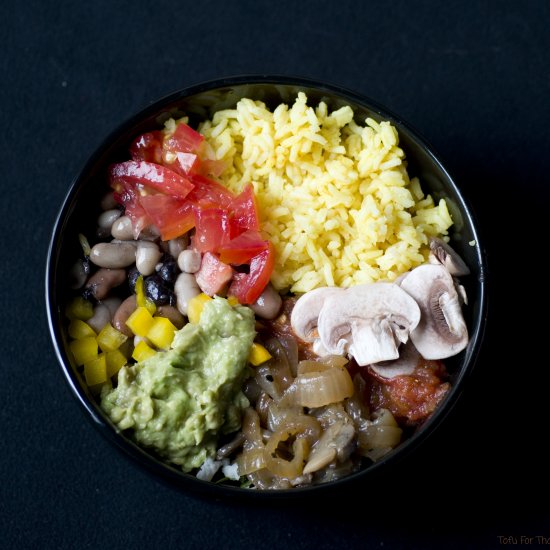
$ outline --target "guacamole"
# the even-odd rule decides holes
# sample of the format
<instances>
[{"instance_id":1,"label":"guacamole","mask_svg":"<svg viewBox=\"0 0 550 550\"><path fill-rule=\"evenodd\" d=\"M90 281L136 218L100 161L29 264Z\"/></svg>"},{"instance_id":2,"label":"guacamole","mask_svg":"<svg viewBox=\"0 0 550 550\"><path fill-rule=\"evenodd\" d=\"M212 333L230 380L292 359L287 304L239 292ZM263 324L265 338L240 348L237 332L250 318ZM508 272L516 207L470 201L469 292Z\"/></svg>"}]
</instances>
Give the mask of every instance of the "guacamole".
<instances>
[{"instance_id":1,"label":"guacamole","mask_svg":"<svg viewBox=\"0 0 550 550\"><path fill-rule=\"evenodd\" d=\"M120 430L132 429L132 436L138 444L154 449L160 456L187 471L200 467L206 458L214 456L219 435L239 430L242 410L250 404L240 389L249 374L248 358L255 335L255 322L252 310L243 306L232 307L225 299L217 297L205 304L199 324L188 324L176 333L171 349L132 366L123 367L119 372L117 388L104 387L101 397L101 406Z\"/></svg>"}]
</instances>

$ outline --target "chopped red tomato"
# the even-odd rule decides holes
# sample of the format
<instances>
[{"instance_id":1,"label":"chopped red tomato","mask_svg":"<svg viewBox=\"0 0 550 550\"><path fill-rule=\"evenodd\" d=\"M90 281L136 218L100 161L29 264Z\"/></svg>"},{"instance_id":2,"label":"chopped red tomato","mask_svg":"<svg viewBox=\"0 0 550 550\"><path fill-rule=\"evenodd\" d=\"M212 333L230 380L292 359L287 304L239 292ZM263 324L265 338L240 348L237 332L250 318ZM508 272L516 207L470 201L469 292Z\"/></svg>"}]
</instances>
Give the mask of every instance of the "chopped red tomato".
<instances>
[{"instance_id":1,"label":"chopped red tomato","mask_svg":"<svg viewBox=\"0 0 550 550\"><path fill-rule=\"evenodd\" d=\"M228 166L227 162L223 160L215 160L205 159L207 160L202 160L200 168L200 173L207 176L219 177Z\"/></svg>"},{"instance_id":2,"label":"chopped red tomato","mask_svg":"<svg viewBox=\"0 0 550 550\"><path fill-rule=\"evenodd\" d=\"M257 206L252 185L248 184L244 189L231 203L230 208L233 214L231 221L232 236L236 236L248 229L259 230L259 219Z\"/></svg>"},{"instance_id":3,"label":"chopped red tomato","mask_svg":"<svg viewBox=\"0 0 550 550\"><path fill-rule=\"evenodd\" d=\"M162 163L162 149L163 133L160 131L151 131L153 132L144 133L134 140L130 147L130 152L132 160L137 161L142 161L153 162L158 164Z\"/></svg>"},{"instance_id":4,"label":"chopped red tomato","mask_svg":"<svg viewBox=\"0 0 550 550\"><path fill-rule=\"evenodd\" d=\"M150 218L142 206L140 200L140 196L138 190L132 185L124 182L120 182L116 185L114 197L117 202L125 207L125 214L129 217L132 222L133 229L135 238L137 238L142 229L143 229L152 223Z\"/></svg>"},{"instance_id":5,"label":"chopped red tomato","mask_svg":"<svg viewBox=\"0 0 550 550\"><path fill-rule=\"evenodd\" d=\"M222 245L219 249L220 259L224 262L236 265L240 265L248 263L252 258L268 248L268 241L262 239L258 231L249 229L239 235L230 241Z\"/></svg>"},{"instance_id":6,"label":"chopped red tomato","mask_svg":"<svg viewBox=\"0 0 550 550\"><path fill-rule=\"evenodd\" d=\"M165 241L175 238L189 231L194 226L195 221L193 204L187 201L159 193L160 194L147 195L140 198L140 203L152 222L159 230L161 234L161 238Z\"/></svg>"},{"instance_id":7,"label":"chopped red tomato","mask_svg":"<svg viewBox=\"0 0 550 550\"><path fill-rule=\"evenodd\" d=\"M179 152L175 153L176 157L172 164L168 164L169 167L178 173L185 176L195 173L199 170L201 166L201 162L199 158L196 154L190 153Z\"/></svg>"},{"instance_id":8,"label":"chopped red tomato","mask_svg":"<svg viewBox=\"0 0 550 550\"><path fill-rule=\"evenodd\" d=\"M186 197L193 188L193 184L186 178L170 169L155 163L144 161L128 161L111 166L110 171L111 186L116 189L117 183L124 182L132 185L142 185L169 195L181 198Z\"/></svg>"},{"instance_id":9,"label":"chopped red tomato","mask_svg":"<svg viewBox=\"0 0 550 550\"><path fill-rule=\"evenodd\" d=\"M202 175L190 175L190 180L194 186L194 188L189 195L187 199L191 200L204 207L229 208L235 196L226 187Z\"/></svg>"},{"instance_id":10,"label":"chopped red tomato","mask_svg":"<svg viewBox=\"0 0 550 550\"><path fill-rule=\"evenodd\" d=\"M197 153L199 150L204 138L201 134L194 130L185 123L179 123L176 128L173 134L165 137L163 146L166 151L176 152Z\"/></svg>"},{"instance_id":11,"label":"chopped red tomato","mask_svg":"<svg viewBox=\"0 0 550 550\"><path fill-rule=\"evenodd\" d=\"M250 269L248 274L244 273L236 273L230 286L229 290L229 294L235 296L241 304L253 304L262 293L269 281L274 267L274 252L273 245L268 241L267 249L252 258L250 262Z\"/></svg>"},{"instance_id":12,"label":"chopped red tomato","mask_svg":"<svg viewBox=\"0 0 550 550\"><path fill-rule=\"evenodd\" d=\"M195 211L195 225L196 229L193 242L194 248L200 252L217 252L220 246L228 240L229 232L229 218L226 210L218 208L197 208Z\"/></svg>"},{"instance_id":13,"label":"chopped red tomato","mask_svg":"<svg viewBox=\"0 0 550 550\"><path fill-rule=\"evenodd\" d=\"M233 269L228 265L220 261L218 257L214 254L208 252L203 255L200 268L196 275L197 284L204 293L210 296L221 293L227 284L233 278Z\"/></svg>"}]
</instances>

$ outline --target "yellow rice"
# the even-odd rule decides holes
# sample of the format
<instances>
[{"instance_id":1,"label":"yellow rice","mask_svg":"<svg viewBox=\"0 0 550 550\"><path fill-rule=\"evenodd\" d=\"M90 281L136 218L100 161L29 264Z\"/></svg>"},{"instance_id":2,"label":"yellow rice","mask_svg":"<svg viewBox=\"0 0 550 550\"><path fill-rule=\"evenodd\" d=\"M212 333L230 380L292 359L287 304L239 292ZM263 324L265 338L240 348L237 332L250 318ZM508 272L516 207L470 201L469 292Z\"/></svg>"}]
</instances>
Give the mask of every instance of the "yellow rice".
<instances>
[{"instance_id":1,"label":"yellow rice","mask_svg":"<svg viewBox=\"0 0 550 550\"><path fill-rule=\"evenodd\" d=\"M272 282L277 289L303 293L319 286L348 286L385 279L392 280L400 274L426 261L428 236L445 236L453 222L443 199L436 206L431 196L423 193L417 178L409 179L403 150L399 146L398 131L388 122L378 122L368 118L363 126L355 124L351 107L344 107L329 113L325 102L314 108L307 105L306 94L300 93L291 108L282 103L271 113L262 102L243 99L232 109L220 111L198 128L208 141L207 154L210 158L227 161L228 167L220 177L220 181L234 192L240 192L249 181L253 184L259 205L262 231L276 249L276 262Z\"/></svg>"}]
</instances>

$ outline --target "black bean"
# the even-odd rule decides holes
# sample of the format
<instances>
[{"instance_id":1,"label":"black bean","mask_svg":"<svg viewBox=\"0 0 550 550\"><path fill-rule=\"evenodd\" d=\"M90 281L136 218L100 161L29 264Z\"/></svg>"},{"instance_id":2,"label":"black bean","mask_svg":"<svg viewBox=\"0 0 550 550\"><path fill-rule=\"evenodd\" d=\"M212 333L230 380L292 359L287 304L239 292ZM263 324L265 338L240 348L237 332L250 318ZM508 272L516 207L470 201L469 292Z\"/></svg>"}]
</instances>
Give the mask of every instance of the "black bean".
<instances>
[{"instance_id":1,"label":"black bean","mask_svg":"<svg viewBox=\"0 0 550 550\"><path fill-rule=\"evenodd\" d=\"M162 278L157 275L148 276L144 281L144 287L146 295L158 306L168 304L173 305L174 301L173 291L169 288L166 285Z\"/></svg>"},{"instance_id":2,"label":"black bean","mask_svg":"<svg viewBox=\"0 0 550 550\"><path fill-rule=\"evenodd\" d=\"M137 268L137 267L134 266L128 270L128 284L131 291L131 292L135 292L135 287L137 280L141 274L140 273Z\"/></svg>"},{"instance_id":3,"label":"black bean","mask_svg":"<svg viewBox=\"0 0 550 550\"><path fill-rule=\"evenodd\" d=\"M166 282L172 285L174 284L178 274L179 274L179 270L176 262L173 257L166 255L162 258L162 263L158 271L158 275Z\"/></svg>"}]
</instances>

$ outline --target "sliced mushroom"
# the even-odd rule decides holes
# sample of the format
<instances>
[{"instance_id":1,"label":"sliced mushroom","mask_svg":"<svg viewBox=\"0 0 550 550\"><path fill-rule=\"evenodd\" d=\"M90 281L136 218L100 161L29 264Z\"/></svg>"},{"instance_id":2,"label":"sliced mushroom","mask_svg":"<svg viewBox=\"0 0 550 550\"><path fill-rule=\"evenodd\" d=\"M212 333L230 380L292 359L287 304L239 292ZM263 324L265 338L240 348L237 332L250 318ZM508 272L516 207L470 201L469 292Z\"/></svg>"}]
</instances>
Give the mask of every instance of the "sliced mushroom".
<instances>
[{"instance_id":1,"label":"sliced mushroom","mask_svg":"<svg viewBox=\"0 0 550 550\"><path fill-rule=\"evenodd\" d=\"M322 287L310 291L301 296L297 301L292 311L291 318L291 326L297 336L303 340L309 342L314 342L317 336L315 330L318 324L318 318L325 301L332 296L341 295L345 290L338 287Z\"/></svg>"},{"instance_id":2,"label":"sliced mushroom","mask_svg":"<svg viewBox=\"0 0 550 550\"><path fill-rule=\"evenodd\" d=\"M395 360L382 362L370 365L370 369L383 378L391 379L398 376L411 375L414 371L420 359L420 355L410 339L406 344L402 345L399 350L399 358Z\"/></svg>"},{"instance_id":3,"label":"sliced mushroom","mask_svg":"<svg viewBox=\"0 0 550 550\"><path fill-rule=\"evenodd\" d=\"M422 313L420 323L411 333L411 339L420 354L426 359L442 359L455 355L465 348L468 342L468 331L463 317L458 294L455 288L453 279L445 267L441 265L433 265L427 264L415 268L402 283L400 287L412 296L418 304Z\"/></svg>"},{"instance_id":4,"label":"sliced mushroom","mask_svg":"<svg viewBox=\"0 0 550 550\"><path fill-rule=\"evenodd\" d=\"M431 236L429 244L430 249L429 260L430 263L435 265L439 264L444 266L452 276L461 276L468 275L470 272L469 268L455 250L442 240Z\"/></svg>"},{"instance_id":5,"label":"sliced mushroom","mask_svg":"<svg viewBox=\"0 0 550 550\"><path fill-rule=\"evenodd\" d=\"M319 314L318 325L319 335L323 346L332 354L339 355L350 353L361 366L399 358L399 343L406 343L409 337L409 333L415 329L420 319L420 310L414 299L397 285L390 283L379 282L349 288L345 292L327 297Z\"/></svg>"}]
</instances>

